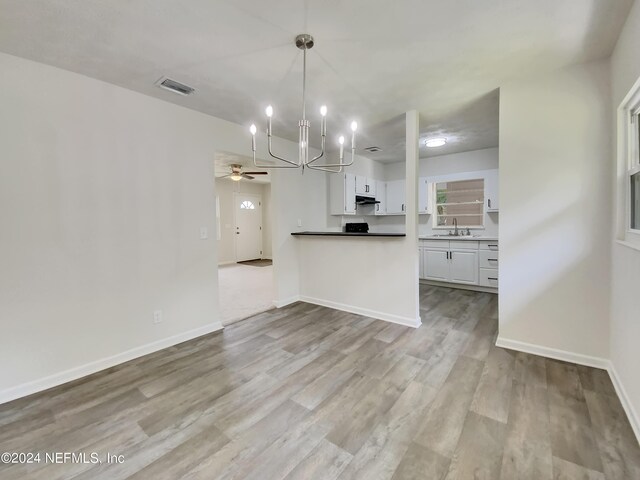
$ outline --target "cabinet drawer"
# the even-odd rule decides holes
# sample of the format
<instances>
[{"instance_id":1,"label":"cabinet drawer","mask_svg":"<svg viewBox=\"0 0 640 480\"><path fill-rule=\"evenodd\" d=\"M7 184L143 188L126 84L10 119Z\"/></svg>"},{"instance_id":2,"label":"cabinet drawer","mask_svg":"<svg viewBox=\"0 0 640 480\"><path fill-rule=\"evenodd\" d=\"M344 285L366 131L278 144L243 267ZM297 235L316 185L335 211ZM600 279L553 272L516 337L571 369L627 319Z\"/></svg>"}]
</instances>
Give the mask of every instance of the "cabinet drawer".
<instances>
[{"instance_id":1,"label":"cabinet drawer","mask_svg":"<svg viewBox=\"0 0 640 480\"><path fill-rule=\"evenodd\" d=\"M449 243L451 243L447 240L420 240L420 245L427 248L434 249L439 249L448 250L449 248Z\"/></svg>"},{"instance_id":2,"label":"cabinet drawer","mask_svg":"<svg viewBox=\"0 0 640 480\"><path fill-rule=\"evenodd\" d=\"M498 269L499 266L498 251L480 250L479 264L480 268L493 269Z\"/></svg>"},{"instance_id":3,"label":"cabinet drawer","mask_svg":"<svg viewBox=\"0 0 640 480\"><path fill-rule=\"evenodd\" d=\"M493 287L498 288L498 269L493 269L479 268L479 285L486 287Z\"/></svg>"},{"instance_id":4,"label":"cabinet drawer","mask_svg":"<svg viewBox=\"0 0 640 480\"><path fill-rule=\"evenodd\" d=\"M480 250L486 250L497 251L499 250L498 243L497 241L481 241L480 240L479 245Z\"/></svg>"},{"instance_id":5,"label":"cabinet drawer","mask_svg":"<svg viewBox=\"0 0 640 480\"><path fill-rule=\"evenodd\" d=\"M478 250L478 241L458 240L450 240L450 249L454 250Z\"/></svg>"}]
</instances>

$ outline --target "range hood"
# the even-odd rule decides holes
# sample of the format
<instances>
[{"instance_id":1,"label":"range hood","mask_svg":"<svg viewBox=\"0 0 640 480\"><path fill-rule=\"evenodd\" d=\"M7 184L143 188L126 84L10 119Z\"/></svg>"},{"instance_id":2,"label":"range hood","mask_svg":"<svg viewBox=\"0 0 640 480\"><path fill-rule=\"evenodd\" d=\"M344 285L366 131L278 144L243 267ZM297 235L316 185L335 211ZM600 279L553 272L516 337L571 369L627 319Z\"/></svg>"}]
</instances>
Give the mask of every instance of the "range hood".
<instances>
[{"instance_id":1,"label":"range hood","mask_svg":"<svg viewBox=\"0 0 640 480\"><path fill-rule=\"evenodd\" d=\"M356 195L355 199L356 205L371 205L378 204L381 203L374 198L357 195Z\"/></svg>"}]
</instances>

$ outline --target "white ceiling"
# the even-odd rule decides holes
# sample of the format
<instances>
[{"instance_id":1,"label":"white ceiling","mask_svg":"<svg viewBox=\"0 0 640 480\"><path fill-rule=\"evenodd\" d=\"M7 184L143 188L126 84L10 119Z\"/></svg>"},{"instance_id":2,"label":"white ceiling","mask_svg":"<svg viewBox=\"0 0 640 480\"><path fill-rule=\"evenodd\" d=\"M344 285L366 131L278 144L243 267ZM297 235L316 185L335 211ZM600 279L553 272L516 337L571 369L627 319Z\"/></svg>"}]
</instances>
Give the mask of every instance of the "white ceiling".
<instances>
[{"instance_id":1,"label":"white ceiling","mask_svg":"<svg viewBox=\"0 0 640 480\"><path fill-rule=\"evenodd\" d=\"M422 135L435 134L451 137L451 141L433 155L496 146L498 141L498 87L506 81L571 64L608 57L633 0L395 0L306 1L220 0L138 0L120 1L86 0L0 0L0 51L46 63L106 81L244 125L263 120L264 107L272 102L276 111L274 119L275 134L295 139L300 110L301 52L292 45L296 33L312 33L317 43L308 56L308 108L312 120L322 102L329 106L329 135L334 139L352 117L364 125L375 125L413 108L421 111ZM195 87L196 94L184 98L157 88L153 84L163 75Z\"/></svg>"}]
</instances>

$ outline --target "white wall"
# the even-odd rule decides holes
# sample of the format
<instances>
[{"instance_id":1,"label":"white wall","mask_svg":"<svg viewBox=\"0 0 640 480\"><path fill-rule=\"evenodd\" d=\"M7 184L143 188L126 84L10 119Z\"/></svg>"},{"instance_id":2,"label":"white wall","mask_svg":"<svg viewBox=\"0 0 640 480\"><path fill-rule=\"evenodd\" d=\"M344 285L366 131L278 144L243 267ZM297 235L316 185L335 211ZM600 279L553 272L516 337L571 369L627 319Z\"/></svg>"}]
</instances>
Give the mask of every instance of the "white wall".
<instances>
[{"instance_id":1,"label":"white wall","mask_svg":"<svg viewBox=\"0 0 640 480\"><path fill-rule=\"evenodd\" d=\"M623 387L629 415L636 430L636 435L640 436L640 375L637 368L640 363L640 350L637 343L640 338L640 298L637 293L640 282L640 252L613 241L612 252L611 299L611 333L610 350L611 360L620 382ZM640 2L634 3L611 59L612 89L613 109L617 108L640 75L640 56L637 49L640 44ZM620 224L624 222L624 185L617 180L614 191L615 204L621 214L617 217ZM609 165L611 171L615 172L616 146L614 142L614 154ZM612 116L614 139L616 123Z\"/></svg>"},{"instance_id":2,"label":"white wall","mask_svg":"<svg viewBox=\"0 0 640 480\"><path fill-rule=\"evenodd\" d=\"M502 86L500 94L500 296L500 339L519 342L596 358L609 358L609 263L611 195L609 66L607 62L597 62L573 67L535 78Z\"/></svg>"},{"instance_id":3,"label":"white wall","mask_svg":"<svg viewBox=\"0 0 640 480\"><path fill-rule=\"evenodd\" d=\"M418 119L417 112L409 112L406 117L412 120L407 123L407 144L415 144L415 149L407 152L406 172L411 180L407 183L407 213L406 238L370 238L362 239L338 237L298 237L300 257L300 296L305 300L395 322L415 326L419 325L418 284L417 203L417 139ZM323 218L328 210L328 196L324 195L308 186L305 195L309 196L307 204L314 210L307 218ZM376 174L372 169L370 173L359 173L372 176ZM313 230L315 225L301 230Z\"/></svg>"},{"instance_id":4,"label":"white wall","mask_svg":"<svg viewBox=\"0 0 640 480\"><path fill-rule=\"evenodd\" d=\"M0 317L3 329L0 341L0 402L94 371L147 351L220 327L217 304L217 265L213 158L215 150L247 152L251 144L246 128L83 76L0 53L0 269ZM296 213L286 187L272 194L274 213L273 258L283 266L275 280L278 295L290 296L299 294L297 246L289 234L296 226ZM276 173L273 181L299 192L297 176ZM289 155L298 151L295 143L277 140L279 149ZM152 312L158 308L164 311L164 323L152 326ZM199 240L200 226L209 227L209 239ZM259 154L264 155L264 137L259 137Z\"/></svg>"},{"instance_id":5,"label":"white wall","mask_svg":"<svg viewBox=\"0 0 640 480\"><path fill-rule=\"evenodd\" d=\"M271 258L271 230L270 195L271 189L269 183L260 183L242 180L237 182L226 178L215 180L216 194L219 198L220 210L220 240L218 240L218 265L236 263L235 244L236 235L235 226L234 193L243 193L260 195L262 204L262 228L263 258Z\"/></svg>"}]
</instances>

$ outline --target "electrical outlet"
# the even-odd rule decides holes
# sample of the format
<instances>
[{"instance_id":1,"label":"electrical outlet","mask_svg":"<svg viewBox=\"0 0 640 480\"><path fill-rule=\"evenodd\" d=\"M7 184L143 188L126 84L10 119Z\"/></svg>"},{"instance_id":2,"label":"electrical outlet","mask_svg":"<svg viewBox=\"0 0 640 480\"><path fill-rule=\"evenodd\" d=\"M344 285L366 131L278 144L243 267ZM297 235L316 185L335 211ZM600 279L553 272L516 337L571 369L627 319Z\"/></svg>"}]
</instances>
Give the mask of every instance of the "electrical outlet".
<instances>
[{"instance_id":1,"label":"electrical outlet","mask_svg":"<svg viewBox=\"0 0 640 480\"><path fill-rule=\"evenodd\" d=\"M162 322L163 320L162 310L157 310L153 312L153 324L158 324Z\"/></svg>"},{"instance_id":2,"label":"electrical outlet","mask_svg":"<svg viewBox=\"0 0 640 480\"><path fill-rule=\"evenodd\" d=\"M200 239L203 240L207 239L208 237L208 231L207 227L201 227L200 230Z\"/></svg>"}]
</instances>

